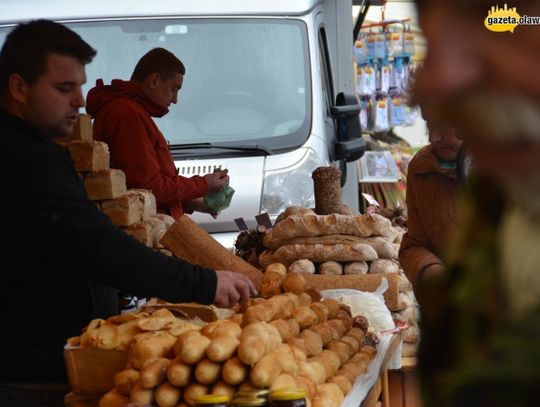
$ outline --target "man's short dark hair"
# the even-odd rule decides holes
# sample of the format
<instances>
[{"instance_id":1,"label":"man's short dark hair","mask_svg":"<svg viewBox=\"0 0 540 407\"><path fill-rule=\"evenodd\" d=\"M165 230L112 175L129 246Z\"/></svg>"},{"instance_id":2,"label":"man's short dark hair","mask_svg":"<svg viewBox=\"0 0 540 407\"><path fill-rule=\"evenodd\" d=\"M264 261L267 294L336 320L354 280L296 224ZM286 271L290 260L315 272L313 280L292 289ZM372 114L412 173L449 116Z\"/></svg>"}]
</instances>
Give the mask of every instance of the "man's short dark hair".
<instances>
[{"instance_id":1,"label":"man's short dark hair","mask_svg":"<svg viewBox=\"0 0 540 407\"><path fill-rule=\"evenodd\" d=\"M42 19L20 24L9 33L0 52L0 96L4 96L7 92L9 76L16 72L30 85L34 84L45 71L47 58L52 53L76 58L83 64L89 64L97 52L77 34L65 26L49 20Z\"/></svg>"},{"instance_id":2,"label":"man's short dark hair","mask_svg":"<svg viewBox=\"0 0 540 407\"><path fill-rule=\"evenodd\" d=\"M163 81L171 78L178 73L185 75L186 70L184 64L171 52L163 48L154 48L145 54L138 62L134 69L131 80L137 82L143 82L145 78L154 73L158 73Z\"/></svg>"}]
</instances>

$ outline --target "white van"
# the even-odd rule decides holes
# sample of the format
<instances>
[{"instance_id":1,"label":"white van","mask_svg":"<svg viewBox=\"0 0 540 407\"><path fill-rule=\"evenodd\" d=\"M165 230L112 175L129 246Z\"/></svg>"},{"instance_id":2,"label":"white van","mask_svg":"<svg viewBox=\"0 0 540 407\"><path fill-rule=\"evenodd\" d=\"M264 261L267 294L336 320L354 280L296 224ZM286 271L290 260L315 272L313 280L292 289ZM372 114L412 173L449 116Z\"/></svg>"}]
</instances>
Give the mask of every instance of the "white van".
<instances>
[{"instance_id":1,"label":"white van","mask_svg":"<svg viewBox=\"0 0 540 407\"><path fill-rule=\"evenodd\" d=\"M65 23L99 52L87 69L88 82L85 86L85 94L100 77L107 83L116 78L128 80L139 57L154 47L165 47L183 60L187 70L177 106L171 106L170 113L156 122L167 139L180 174L187 176L211 172L215 167L228 168L235 192L231 207L223 211L215 221L207 214L197 214L192 217L225 245L231 247L238 232L233 219L243 217L251 228L255 225L254 216L264 211L273 217L291 205L314 206L312 171L317 167L332 164L342 169L344 174L343 201L354 209L358 209L358 183L355 167L344 162L358 159L365 151L358 118L359 107L354 93L353 72L351 0L112 0L75 1L57 0L1 0L0 5L0 45L15 24L32 19L45 18Z\"/></svg>"}]
</instances>

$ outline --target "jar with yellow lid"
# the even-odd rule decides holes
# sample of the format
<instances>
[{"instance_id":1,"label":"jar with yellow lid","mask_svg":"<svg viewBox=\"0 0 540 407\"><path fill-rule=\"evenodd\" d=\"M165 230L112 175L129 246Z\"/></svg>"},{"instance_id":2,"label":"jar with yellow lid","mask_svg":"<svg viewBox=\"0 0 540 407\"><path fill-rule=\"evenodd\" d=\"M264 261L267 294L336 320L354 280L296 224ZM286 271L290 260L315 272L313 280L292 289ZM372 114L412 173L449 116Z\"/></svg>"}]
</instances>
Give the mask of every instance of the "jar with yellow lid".
<instances>
[{"instance_id":1,"label":"jar with yellow lid","mask_svg":"<svg viewBox=\"0 0 540 407\"><path fill-rule=\"evenodd\" d=\"M302 388L284 388L271 391L269 395L269 403L270 407L306 407L306 391Z\"/></svg>"},{"instance_id":2,"label":"jar with yellow lid","mask_svg":"<svg viewBox=\"0 0 540 407\"><path fill-rule=\"evenodd\" d=\"M270 392L270 390L266 389L260 389L258 390L239 391L235 394L235 398L260 398L267 399Z\"/></svg>"},{"instance_id":3,"label":"jar with yellow lid","mask_svg":"<svg viewBox=\"0 0 540 407\"><path fill-rule=\"evenodd\" d=\"M236 398L230 403L234 407L264 407L268 406L268 402L267 402L266 398L258 397L238 397L240 398Z\"/></svg>"},{"instance_id":4,"label":"jar with yellow lid","mask_svg":"<svg viewBox=\"0 0 540 407\"><path fill-rule=\"evenodd\" d=\"M228 403L229 399L226 395L214 394L209 394L205 395L202 395L195 398L195 405L203 407L226 407Z\"/></svg>"}]
</instances>

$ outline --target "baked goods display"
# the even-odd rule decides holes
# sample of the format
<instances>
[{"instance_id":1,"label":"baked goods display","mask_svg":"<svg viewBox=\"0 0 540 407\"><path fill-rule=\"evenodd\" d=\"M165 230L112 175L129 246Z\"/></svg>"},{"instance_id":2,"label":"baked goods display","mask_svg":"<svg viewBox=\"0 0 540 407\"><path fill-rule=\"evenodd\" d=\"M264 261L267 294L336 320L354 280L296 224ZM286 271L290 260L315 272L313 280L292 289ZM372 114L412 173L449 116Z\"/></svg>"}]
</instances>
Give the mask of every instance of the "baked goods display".
<instances>
[{"instance_id":1,"label":"baked goods display","mask_svg":"<svg viewBox=\"0 0 540 407\"><path fill-rule=\"evenodd\" d=\"M351 388L357 377L367 371L369 363L376 354L378 338L367 330L366 324L360 324L334 300L315 302L305 293L298 295L286 293L265 300L261 299L244 304L244 313L234 318L218 320L201 326L188 326L193 322L173 322L174 316L158 311L151 315L122 317L106 321L92 322L79 339L81 345L111 347L114 341L111 326L115 326L117 331L127 323L139 333L133 336L128 347L128 366L114 376L114 388L102 397L99 405L103 407L139 403L162 406L177 406L180 402L194 407L196 397L205 394L224 394L230 398L239 391L258 389L273 389L285 387L301 387L305 389L309 402L315 405L338 407ZM125 333L131 329L122 329Z\"/></svg>"}]
</instances>

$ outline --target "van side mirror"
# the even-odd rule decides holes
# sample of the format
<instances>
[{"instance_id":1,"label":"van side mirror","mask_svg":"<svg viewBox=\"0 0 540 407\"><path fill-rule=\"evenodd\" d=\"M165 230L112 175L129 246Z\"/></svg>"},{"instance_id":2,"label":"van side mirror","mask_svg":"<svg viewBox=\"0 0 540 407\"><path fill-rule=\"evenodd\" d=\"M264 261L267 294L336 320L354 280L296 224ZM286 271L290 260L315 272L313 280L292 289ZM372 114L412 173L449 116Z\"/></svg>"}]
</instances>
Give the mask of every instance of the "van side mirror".
<instances>
[{"instance_id":1,"label":"van side mirror","mask_svg":"<svg viewBox=\"0 0 540 407\"><path fill-rule=\"evenodd\" d=\"M355 161L362 157L365 151L365 143L362 137L359 114L361 109L359 102L356 96L352 94L346 94L342 92L337 95L335 106L331 108L332 117L336 120L337 134L337 139L335 143L334 153L337 160L344 160L347 162Z\"/></svg>"}]
</instances>

